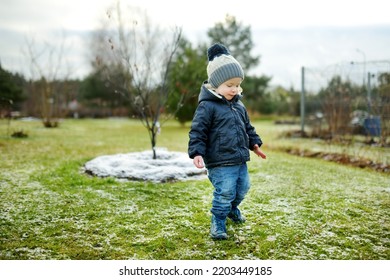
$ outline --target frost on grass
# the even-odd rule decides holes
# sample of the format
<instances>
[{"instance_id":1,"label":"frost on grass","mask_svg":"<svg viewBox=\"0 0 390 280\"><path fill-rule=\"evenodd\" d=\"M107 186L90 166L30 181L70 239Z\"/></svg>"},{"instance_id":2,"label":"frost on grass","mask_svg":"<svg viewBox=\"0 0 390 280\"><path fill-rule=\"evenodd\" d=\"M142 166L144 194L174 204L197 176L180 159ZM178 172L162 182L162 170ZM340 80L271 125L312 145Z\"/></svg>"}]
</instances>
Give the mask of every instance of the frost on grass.
<instances>
[{"instance_id":1,"label":"frost on grass","mask_svg":"<svg viewBox=\"0 0 390 280\"><path fill-rule=\"evenodd\" d=\"M204 179L206 173L205 169L197 169L193 164L191 160L186 153L178 152L171 152L166 149L161 148L157 150L157 159L153 159L152 152L151 150L147 151L123 154L107 155L100 156L88 162L84 165L84 171L89 174L99 177L111 177L135 181L167 182L176 181L183 181L193 179Z\"/></svg>"}]
</instances>

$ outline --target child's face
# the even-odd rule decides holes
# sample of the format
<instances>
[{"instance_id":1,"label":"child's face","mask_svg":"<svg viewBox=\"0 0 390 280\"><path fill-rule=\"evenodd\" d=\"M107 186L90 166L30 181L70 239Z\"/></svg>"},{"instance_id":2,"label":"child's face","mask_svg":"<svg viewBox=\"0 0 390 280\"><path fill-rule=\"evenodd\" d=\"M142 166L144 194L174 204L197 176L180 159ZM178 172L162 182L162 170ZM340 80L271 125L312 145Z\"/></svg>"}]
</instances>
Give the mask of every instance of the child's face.
<instances>
[{"instance_id":1,"label":"child's face","mask_svg":"<svg viewBox=\"0 0 390 280\"><path fill-rule=\"evenodd\" d=\"M238 93L241 93L242 89L240 85L241 85L242 79L238 77L237 78L233 78L226 81L219 86L216 90L217 93L223 96L228 100L232 100Z\"/></svg>"}]
</instances>

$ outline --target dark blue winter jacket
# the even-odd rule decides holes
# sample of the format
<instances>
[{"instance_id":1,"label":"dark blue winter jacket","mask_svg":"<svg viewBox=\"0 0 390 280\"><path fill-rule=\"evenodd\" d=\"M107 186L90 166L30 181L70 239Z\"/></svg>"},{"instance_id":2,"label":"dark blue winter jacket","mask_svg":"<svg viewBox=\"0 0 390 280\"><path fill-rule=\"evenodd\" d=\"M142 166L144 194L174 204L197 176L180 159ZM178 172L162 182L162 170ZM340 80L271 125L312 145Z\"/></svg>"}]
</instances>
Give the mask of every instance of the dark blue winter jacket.
<instances>
[{"instance_id":1,"label":"dark blue winter jacket","mask_svg":"<svg viewBox=\"0 0 390 280\"><path fill-rule=\"evenodd\" d=\"M230 101L213 91L207 88L205 83L201 89L198 100L199 103L193 118L191 129L189 133L189 145L188 149L189 157L192 158L199 155L203 157L206 168L211 168L219 166L236 165L242 164L250 160L249 150L253 150L255 144L261 146L262 142L255 129L251 124L244 104L240 101L241 95L237 95Z\"/></svg>"}]
</instances>

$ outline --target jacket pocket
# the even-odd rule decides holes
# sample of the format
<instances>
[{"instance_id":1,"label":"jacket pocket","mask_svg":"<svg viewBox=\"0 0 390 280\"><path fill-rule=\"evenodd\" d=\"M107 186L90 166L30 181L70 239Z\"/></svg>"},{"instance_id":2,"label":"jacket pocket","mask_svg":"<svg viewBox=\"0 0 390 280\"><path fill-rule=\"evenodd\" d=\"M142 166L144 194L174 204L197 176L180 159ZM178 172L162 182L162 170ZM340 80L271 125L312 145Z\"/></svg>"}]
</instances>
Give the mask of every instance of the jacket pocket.
<instances>
[{"instance_id":1,"label":"jacket pocket","mask_svg":"<svg viewBox=\"0 0 390 280\"><path fill-rule=\"evenodd\" d=\"M218 159L223 161L224 160L228 160L232 158L234 158L235 154L237 153L239 148L237 139L237 135L234 129L233 129L228 132L219 134L218 137L218 149L217 147L218 153Z\"/></svg>"}]
</instances>

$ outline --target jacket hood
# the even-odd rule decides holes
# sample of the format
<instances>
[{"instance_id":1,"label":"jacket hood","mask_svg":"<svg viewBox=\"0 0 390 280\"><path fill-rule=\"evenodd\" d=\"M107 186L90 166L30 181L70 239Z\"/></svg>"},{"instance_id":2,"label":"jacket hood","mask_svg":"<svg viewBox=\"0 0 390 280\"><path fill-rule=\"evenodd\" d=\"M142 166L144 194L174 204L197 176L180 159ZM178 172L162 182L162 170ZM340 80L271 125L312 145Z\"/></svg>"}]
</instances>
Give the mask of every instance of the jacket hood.
<instances>
[{"instance_id":1,"label":"jacket hood","mask_svg":"<svg viewBox=\"0 0 390 280\"><path fill-rule=\"evenodd\" d=\"M219 101L226 102L227 100L221 95L215 92L212 86L206 81L205 81L202 86L198 98L198 103L200 103L202 101ZM239 94L237 94L231 101L237 102L242 97L241 93Z\"/></svg>"}]
</instances>

